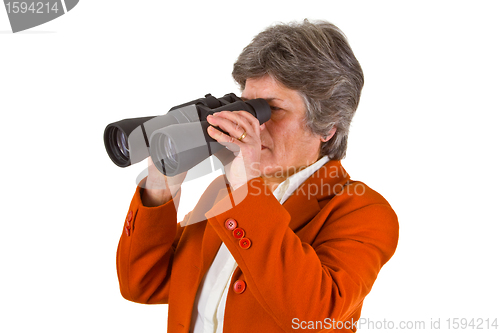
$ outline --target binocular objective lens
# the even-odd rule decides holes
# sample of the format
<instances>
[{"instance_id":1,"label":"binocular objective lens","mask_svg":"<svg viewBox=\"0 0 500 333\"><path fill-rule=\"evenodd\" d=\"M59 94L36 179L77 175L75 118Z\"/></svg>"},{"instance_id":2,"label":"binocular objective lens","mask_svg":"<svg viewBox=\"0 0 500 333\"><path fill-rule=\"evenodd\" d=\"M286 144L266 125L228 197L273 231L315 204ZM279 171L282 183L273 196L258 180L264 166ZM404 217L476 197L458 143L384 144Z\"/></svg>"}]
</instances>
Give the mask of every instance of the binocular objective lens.
<instances>
[{"instance_id":1,"label":"binocular objective lens","mask_svg":"<svg viewBox=\"0 0 500 333\"><path fill-rule=\"evenodd\" d=\"M118 147L121 153L124 157L128 159L129 157L129 150L128 143L127 139L125 135L121 130L117 130L116 133L116 139Z\"/></svg>"},{"instance_id":2,"label":"binocular objective lens","mask_svg":"<svg viewBox=\"0 0 500 333\"><path fill-rule=\"evenodd\" d=\"M168 135L160 134L157 138L156 145L154 153L153 160L159 170L163 170L163 174L169 174L173 172L177 169L179 163L178 154L176 147L172 139Z\"/></svg>"},{"instance_id":3,"label":"binocular objective lens","mask_svg":"<svg viewBox=\"0 0 500 333\"><path fill-rule=\"evenodd\" d=\"M173 142L169 136L167 136L167 140L165 149L166 149L167 154L166 154L168 159L173 163L176 165L177 165L178 161L177 150L176 152L175 146Z\"/></svg>"},{"instance_id":4,"label":"binocular objective lens","mask_svg":"<svg viewBox=\"0 0 500 333\"><path fill-rule=\"evenodd\" d=\"M165 165L167 168L175 170L177 168L178 162L178 158L174 143L173 142L169 136L165 136L164 139L165 139L164 146L163 146L165 150L163 151L165 152L164 157L164 161Z\"/></svg>"}]
</instances>

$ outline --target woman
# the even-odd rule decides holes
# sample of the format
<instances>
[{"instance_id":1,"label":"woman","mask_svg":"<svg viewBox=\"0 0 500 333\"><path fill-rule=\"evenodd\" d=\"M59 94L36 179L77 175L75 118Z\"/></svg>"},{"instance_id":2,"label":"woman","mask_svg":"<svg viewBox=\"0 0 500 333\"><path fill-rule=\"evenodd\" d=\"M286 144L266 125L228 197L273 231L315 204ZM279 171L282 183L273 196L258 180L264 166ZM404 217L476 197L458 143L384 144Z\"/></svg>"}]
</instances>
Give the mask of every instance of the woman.
<instances>
[{"instance_id":1,"label":"woman","mask_svg":"<svg viewBox=\"0 0 500 333\"><path fill-rule=\"evenodd\" d=\"M398 238L398 224L396 214L382 196L362 183L351 179L340 163L346 152L349 125L357 107L363 83L362 71L343 34L336 26L326 22L311 23L306 20L302 24L277 25L262 31L243 51L234 66L233 76L242 88L242 99L265 98L272 108L271 120L261 125L247 112L222 112L209 118L209 135L229 149L217 156L225 163L225 176L214 181L205 192L196 207L180 225L176 223L176 204L180 197L180 185L185 175L168 180L150 164L150 173L143 186L138 188L131 203L117 253L117 267L122 295L127 299L142 303L169 303L168 332L290 332L298 329L319 330L355 331L364 298L369 292L381 268L394 253Z\"/></svg>"}]
</instances>

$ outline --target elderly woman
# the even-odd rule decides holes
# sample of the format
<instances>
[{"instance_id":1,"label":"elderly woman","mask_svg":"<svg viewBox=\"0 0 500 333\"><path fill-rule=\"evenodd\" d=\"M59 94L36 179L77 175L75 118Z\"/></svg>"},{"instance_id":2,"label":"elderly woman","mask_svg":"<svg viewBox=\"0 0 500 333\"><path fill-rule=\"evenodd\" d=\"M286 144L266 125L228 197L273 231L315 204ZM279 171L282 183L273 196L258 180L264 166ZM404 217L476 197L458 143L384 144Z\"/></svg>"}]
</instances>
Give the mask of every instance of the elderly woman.
<instances>
[{"instance_id":1,"label":"elderly woman","mask_svg":"<svg viewBox=\"0 0 500 333\"><path fill-rule=\"evenodd\" d=\"M225 173L209 186L194 209L180 224L176 223L176 204L181 196L180 185L185 174L168 180L150 164L149 176L134 194L117 251L117 267L122 295L128 300L149 304L169 303L168 332L292 332L298 329L319 330L355 331L365 296L369 293L380 269L393 256L398 240L398 224L396 215L387 201L379 194L361 182L352 180L339 162L346 154L349 126L358 104L363 84L362 70L342 32L335 26L326 22L274 25L260 33L243 51L234 65L233 76L242 88L242 99L264 98L273 110L270 120L262 125L249 113L224 111L209 117L209 135L227 147L232 159L225 166ZM228 156L217 156L224 161Z\"/></svg>"}]
</instances>

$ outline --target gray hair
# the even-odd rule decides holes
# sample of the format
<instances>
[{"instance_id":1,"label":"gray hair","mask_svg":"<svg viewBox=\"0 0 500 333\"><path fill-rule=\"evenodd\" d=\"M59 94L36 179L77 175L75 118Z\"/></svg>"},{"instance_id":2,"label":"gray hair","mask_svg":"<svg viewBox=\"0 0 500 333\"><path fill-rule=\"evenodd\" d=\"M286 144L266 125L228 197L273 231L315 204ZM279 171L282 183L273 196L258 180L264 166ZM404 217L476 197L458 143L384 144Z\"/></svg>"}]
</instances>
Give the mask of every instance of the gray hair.
<instances>
[{"instance_id":1,"label":"gray hair","mask_svg":"<svg viewBox=\"0 0 500 333\"><path fill-rule=\"evenodd\" d=\"M331 159L340 160L346 156L347 141L350 124L358 105L364 81L363 73L360 65L354 55L345 36L339 28L328 22L324 21L310 22L306 19L301 23L294 22L287 24L280 24L272 26L255 36L253 40L241 53L234 65L232 75L243 91L247 79L261 77L267 74L289 89L296 90L303 98L306 108L305 124L314 133L325 137L336 126L336 133L330 140L321 144L320 152L321 156L328 155Z\"/></svg>"}]
</instances>

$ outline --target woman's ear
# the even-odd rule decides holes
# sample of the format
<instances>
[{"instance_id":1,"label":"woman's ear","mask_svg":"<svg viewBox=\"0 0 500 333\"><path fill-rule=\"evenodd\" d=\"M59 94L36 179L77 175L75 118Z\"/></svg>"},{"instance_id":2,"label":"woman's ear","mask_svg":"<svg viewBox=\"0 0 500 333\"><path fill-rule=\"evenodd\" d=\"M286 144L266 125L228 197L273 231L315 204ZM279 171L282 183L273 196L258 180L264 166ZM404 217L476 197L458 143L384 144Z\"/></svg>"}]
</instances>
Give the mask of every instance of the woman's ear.
<instances>
[{"instance_id":1,"label":"woman's ear","mask_svg":"<svg viewBox=\"0 0 500 333\"><path fill-rule=\"evenodd\" d=\"M322 142L326 142L330 140L332 138L336 131L336 127L335 127L331 129L327 135L321 137L320 139Z\"/></svg>"}]
</instances>

